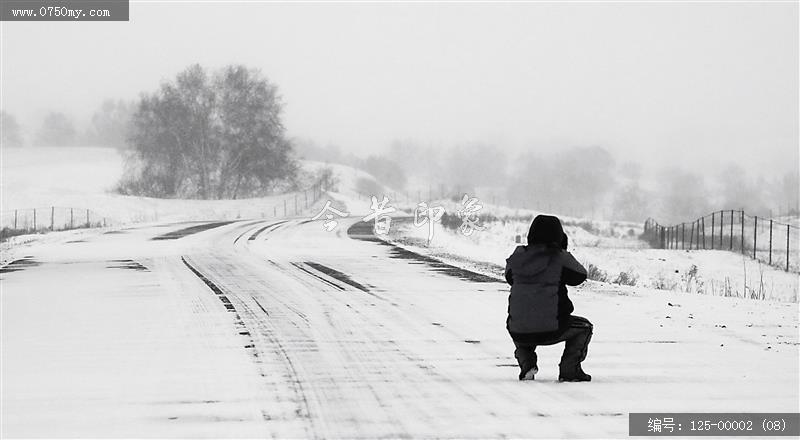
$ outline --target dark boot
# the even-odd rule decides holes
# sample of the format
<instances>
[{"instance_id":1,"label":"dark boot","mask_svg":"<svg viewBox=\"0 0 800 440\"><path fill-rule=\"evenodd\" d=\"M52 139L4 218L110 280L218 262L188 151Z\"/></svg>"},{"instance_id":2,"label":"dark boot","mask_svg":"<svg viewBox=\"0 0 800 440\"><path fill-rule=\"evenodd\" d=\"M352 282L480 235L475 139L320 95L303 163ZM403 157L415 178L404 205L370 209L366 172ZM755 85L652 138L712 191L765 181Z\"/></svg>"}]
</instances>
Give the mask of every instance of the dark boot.
<instances>
[{"instance_id":1,"label":"dark boot","mask_svg":"<svg viewBox=\"0 0 800 440\"><path fill-rule=\"evenodd\" d=\"M583 371L579 364L573 371L569 372L562 371L559 375L559 382L585 382L591 381L591 376Z\"/></svg>"},{"instance_id":2,"label":"dark boot","mask_svg":"<svg viewBox=\"0 0 800 440\"><path fill-rule=\"evenodd\" d=\"M571 317L571 327L566 333L566 342L560 365L559 381L589 381L592 377L581 370L581 363L587 358L588 346L592 336L593 328L592 324L584 318L578 317Z\"/></svg>"},{"instance_id":3,"label":"dark boot","mask_svg":"<svg viewBox=\"0 0 800 440\"><path fill-rule=\"evenodd\" d=\"M521 371L519 375L519 380L521 381L530 380L534 380L534 376L538 373L538 366L534 365L530 367L526 369L526 368L521 367Z\"/></svg>"},{"instance_id":4,"label":"dark boot","mask_svg":"<svg viewBox=\"0 0 800 440\"><path fill-rule=\"evenodd\" d=\"M538 371L537 361L538 359L535 350L536 346L531 344L521 343L515 342L516 349L514 353L520 367L519 380L534 380L534 376Z\"/></svg>"}]
</instances>

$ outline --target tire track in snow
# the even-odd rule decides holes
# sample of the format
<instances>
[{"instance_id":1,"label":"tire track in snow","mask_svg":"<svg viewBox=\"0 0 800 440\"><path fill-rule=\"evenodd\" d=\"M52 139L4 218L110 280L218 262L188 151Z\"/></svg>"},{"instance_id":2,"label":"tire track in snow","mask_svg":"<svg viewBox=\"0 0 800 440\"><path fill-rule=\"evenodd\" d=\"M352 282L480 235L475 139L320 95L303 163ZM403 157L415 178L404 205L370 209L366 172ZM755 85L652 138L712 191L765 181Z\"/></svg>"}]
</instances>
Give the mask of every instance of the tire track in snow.
<instances>
[{"instance_id":1,"label":"tire track in snow","mask_svg":"<svg viewBox=\"0 0 800 440\"><path fill-rule=\"evenodd\" d=\"M340 438L367 437L463 437L466 433L482 437L525 437L539 431L537 419L550 416L544 436L578 435L566 420L581 413L562 409L579 400L597 406L596 396L581 387L562 387L549 381L519 385L514 373L498 376L496 364L508 359L511 349L488 343L471 344L464 341L475 339L462 317L451 316L445 332L430 332L431 326L441 315L437 305L450 300L462 301L459 292L476 290L475 284L452 277L441 277L416 265L398 264L369 243L360 244L296 225L277 236L271 248L247 248L225 253L223 245L231 243L221 237L213 255L204 255L200 269L227 292L252 330L258 348L267 352L260 358L271 358L269 337L280 340L284 355L292 360L297 375L286 375L287 381L304 383L309 415L316 436ZM334 260L350 273L363 274L391 298L399 300L400 306L390 306L302 263L305 271L291 263L319 253L324 263ZM421 276L430 295L402 280ZM483 303L485 297L466 296L462 298ZM265 266L264 257L251 253L259 251L269 258ZM538 398L527 401L533 389ZM465 430L464 422L474 426Z\"/></svg>"},{"instance_id":2,"label":"tire track in snow","mask_svg":"<svg viewBox=\"0 0 800 440\"><path fill-rule=\"evenodd\" d=\"M349 237L358 240L377 243L388 247L392 258L408 260L413 263L424 264L432 268L435 272L440 273L467 281L479 283L495 283L502 280L475 272L443 262L434 258L417 253L391 243L375 235L371 223L361 221L355 223L348 228L347 233Z\"/></svg>"},{"instance_id":3,"label":"tire track in snow","mask_svg":"<svg viewBox=\"0 0 800 440\"><path fill-rule=\"evenodd\" d=\"M340 291L346 290L345 288L321 276L316 274L310 270L305 267L302 263L296 262L292 262L291 264L298 269L304 272L310 276Z\"/></svg>"},{"instance_id":4,"label":"tire track in snow","mask_svg":"<svg viewBox=\"0 0 800 440\"><path fill-rule=\"evenodd\" d=\"M429 388L407 388L404 384L421 382L419 370L410 376L401 366L403 361L418 362L419 360L404 352L397 343L380 333L385 326L370 313L364 313L361 309L376 306L366 295L343 295L324 290L328 283L319 284L295 271L289 271L277 263L271 262L295 280L307 286L307 292L318 292L324 295L308 295L315 300L314 306L332 310L324 310L321 317L326 325L322 327L319 320L314 321L315 329L328 329L323 334L325 342L336 344L335 349L329 350L329 355L338 358L338 367L347 371L348 380L337 379L334 383L345 384L351 387L367 387L369 394L378 404L368 404L358 401L359 406L350 410L356 414L350 417L351 422L373 422L373 418L364 417L369 412L381 407L380 417L392 419L384 429L375 433L371 432L359 434L368 437L409 437L407 433L414 430L404 421L431 421L430 412L420 407L411 408L414 416L399 419L393 405L402 404L406 400L398 397L404 395L409 400L422 400ZM344 434L337 434L333 437L353 437L349 430ZM328 300L334 300L339 303L339 307L333 307ZM428 374L427 368L419 367L423 374ZM341 310L347 313L334 313L333 310ZM316 274L313 280L320 280ZM286 303L278 299L278 303Z\"/></svg>"},{"instance_id":5,"label":"tire track in snow","mask_svg":"<svg viewBox=\"0 0 800 440\"><path fill-rule=\"evenodd\" d=\"M241 224L240 227L246 227L265 222L262 220L257 220L259 221L254 221ZM238 236L237 237L233 242L234 245L242 238L249 233L250 233L250 229L246 230Z\"/></svg>"},{"instance_id":6,"label":"tire track in snow","mask_svg":"<svg viewBox=\"0 0 800 440\"><path fill-rule=\"evenodd\" d=\"M183 255L181 260L187 268L205 283L214 294L220 299L227 310L236 314L236 325L240 329L239 334L250 338L244 348L250 351L257 364L261 364L260 357L264 350L254 341L254 335L264 335L264 332L254 332L246 322L266 322L263 320L243 319L236 307L227 296L223 289L187 261ZM297 417L311 421L304 426L311 431L307 432L311 438L318 438L311 418L308 399L302 383L298 378L297 369L280 341L274 337L270 337L270 343L275 345L288 370L289 382L293 388L300 406L294 412ZM244 303L240 303L239 307L244 315L249 317L256 314ZM262 418L268 422L273 420L273 416L262 409ZM271 372L266 371L259 365L260 377L267 377ZM265 308L256 301L257 305L268 318L269 314Z\"/></svg>"},{"instance_id":7,"label":"tire track in snow","mask_svg":"<svg viewBox=\"0 0 800 440\"><path fill-rule=\"evenodd\" d=\"M0 268L0 274L21 271L28 268L35 267L41 265L41 263L37 261L31 256L25 256L25 257L11 261L11 262L1 267Z\"/></svg>"},{"instance_id":8,"label":"tire track in snow","mask_svg":"<svg viewBox=\"0 0 800 440\"><path fill-rule=\"evenodd\" d=\"M293 262L292 265L314 277L328 284L331 284L339 290L346 290L346 288L335 283L315 273L303 266L304 265L310 267L319 272L327 276L351 286L365 293L382 301L388 302L395 306L399 305L382 296L375 294L368 288L354 280L348 275L335 269L329 267L312 261L304 261L302 264Z\"/></svg>"},{"instance_id":9,"label":"tire track in snow","mask_svg":"<svg viewBox=\"0 0 800 440\"><path fill-rule=\"evenodd\" d=\"M250 241L256 240L258 236L264 232L269 229L268 232L272 232L278 229L279 227L288 222L285 220L270 224L261 228L251 235L247 240Z\"/></svg>"},{"instance_id":10,"label":"tire track in snow","mask_svg":"<svg viewBox=\"0 0 800 440\"><path fill-rule=\"evenodd\" d=\"M385 344L377 355L387 357L387 374L393 377L383 382L391 382L391 386L384 384L381 390L373 390L373 392L383 391L384 396L383 401L428 401L428 410L433 406L437 407L437 411L424 411L415 414L411 419L435 427L442 422L430 413L443 414L448 413L448 401L438 397L458 395L460 400L467 400L476 406L470 408L477 416L489 414L493 418L497 417L487 402L481 400L479 394L467 390L445 372L441 371L421 357L403 348L400 341L396 340L397 335L387 334L386 323L381 320L390 316L389 322L411 331L419 341L436 345L436 341L431 341L417 318L408 313L400 312L397 303L391 303L392 307L379 307L366 296L348 296L337 294L324 297L340 303L351 314L326 314L325 318L331 328L353 328L366 334L367 340ZM375 362L369 355L375 356L375 352L359 350L357 345L348 344L345 338L335 338L339 343L339 351L356 358L348 365L368 365ZM307 285L312 292L321 288L296 272L290 273L300 282ZM391 368L395 365L410 365L414 367L412 371ZM403 387L403 384L414 384L423 382L425 387ZM437 428L429 432L438 432ZM398 395L405 397L397 399Z\"/></svg>"},{"instance_id":11,"label":"tire track in snow","mask_svg":"<svg viewBox=\"0 0 800 440\"><path fill-rule=\"evenodd\" d=\"M287 360L292 360L297 376L292 380L310 385L306 392L311 420L317 424L316 432L323 437L375 437L380 436L405 437L412 429L404 423L436 424L442 422L424 408L416 407L401 410L414 416L398 419L398 405L406 405L403 395L412 400L427 399L439 406L438 413L446 410L447 403L431 398L431 387L415 387L408 384L430 382L423 377L429 373L428 369L396 368L408 363L409 354L403 353L399 346L385 335L375 335L384 331L381 324L368 321L360 309L374 306L370 297L348 289L348 296L300 270L292 271L293 265L284 266L274 263L266 267L282 269L279 273L272 270L269 277L254 275L258 261L230 260L216 256L203 262L203 272L211 274L215 281L239 301L252 305L241 309L243 317L255 333L280 341ZM329 301L331 298L350 299L351 306ZM295 310L303 310L305 317L297 314ZM243 310L260 311L251 314ZM354 300L363 302L359 306Z\"/></svg>"},{"instance_id":12,"label":"tire track in snow","mask_svg":"<svg viewBox=\"0 0 800 440\"><path fill-rule=\"evenodd\" d=\"M236 221L221 221L217 222L211 222L177 230L153 237L151 240L171 240L178 239L201 232L234 223Z\"/></svg>"}]
</instances>

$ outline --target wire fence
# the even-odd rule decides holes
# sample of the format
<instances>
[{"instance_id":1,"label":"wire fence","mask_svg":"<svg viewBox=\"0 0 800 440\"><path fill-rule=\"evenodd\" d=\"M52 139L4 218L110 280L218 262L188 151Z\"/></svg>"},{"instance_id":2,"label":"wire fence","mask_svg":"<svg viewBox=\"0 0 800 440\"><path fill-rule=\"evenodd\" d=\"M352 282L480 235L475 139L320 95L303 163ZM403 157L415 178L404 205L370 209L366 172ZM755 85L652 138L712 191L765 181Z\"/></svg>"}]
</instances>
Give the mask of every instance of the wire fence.
<instances>
[{"instance_id":1,"label":"wire fence","mask_svg":"<svg viewBox=\"0 0 800 440\"><path fill-rule=\"evenodd\" d=\"M742 210L715 211L691 222L665 226L650 218L645 222L643 238L653 247L664 249L692 250L705 249L737 252L773 266L782 268L786 271L800 272L800 228L792 224L789 218L779 221L769 218L748 215Z\"/></svg>"},{"instance_id":2,"label":"wire fence","mask_svg":"<svg viewBox=\"0 0 800 440\"><path fill-rule=\"evenodd\" d=\"M167 206L170 211L149 213L136 211L135 216L123 215L119 218L108 217L91 209L72 207L61 207L55 206L9 210L0 212L0 241L14 236L44 232L115 226L127 223L153 221L172 216L189 216L200 217L204 220L217 219L224 220L240 218L261 218L297 215L313 206L322 196L327 189L318 181L307 188L273 197L264 203L250 203L230 200L220 201L205 200L201 201L187 200L173 200Z\"/></svg>"},{"instance_id":3,"label":"wire fence","mask_svg":"<svg viewBox=\"0 0 800 440\"><path fill-rule=\"evenodd\" d=\"M52 207L20 209L0 213L0 233L4 239L10 236L49 231L59 231L83 228L102 227L109 226L113 224L111 219L89 209L70 207Z\"/></svg>"}]
</instances>

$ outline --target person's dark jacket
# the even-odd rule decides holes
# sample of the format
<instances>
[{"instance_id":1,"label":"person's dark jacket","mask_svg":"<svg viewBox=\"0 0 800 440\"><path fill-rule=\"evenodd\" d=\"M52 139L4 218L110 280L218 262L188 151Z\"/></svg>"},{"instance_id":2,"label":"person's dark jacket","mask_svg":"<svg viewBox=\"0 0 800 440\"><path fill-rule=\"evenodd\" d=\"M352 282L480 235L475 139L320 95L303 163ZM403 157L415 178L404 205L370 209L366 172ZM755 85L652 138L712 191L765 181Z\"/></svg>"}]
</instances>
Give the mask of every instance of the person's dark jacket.
<instances>
[{"instance_id":1,"label":"person's dark jacket","mask_svg":"<svg viewBox=\"0 0 800 440\"><path fill-rule=\"evenodd\" d=\"M586 279L586 270L566 249L566 237L557 218L549 216L537 216L532 225L528 237L529 246L518 246L507 260L505 276L511 287L508 312L507 329L514 340L522 342L531 342L544 341L555 338L568 328L570 314L574 311L574 307L567 295L566 285L578 285Z\"/></svg>"}]
</instances>

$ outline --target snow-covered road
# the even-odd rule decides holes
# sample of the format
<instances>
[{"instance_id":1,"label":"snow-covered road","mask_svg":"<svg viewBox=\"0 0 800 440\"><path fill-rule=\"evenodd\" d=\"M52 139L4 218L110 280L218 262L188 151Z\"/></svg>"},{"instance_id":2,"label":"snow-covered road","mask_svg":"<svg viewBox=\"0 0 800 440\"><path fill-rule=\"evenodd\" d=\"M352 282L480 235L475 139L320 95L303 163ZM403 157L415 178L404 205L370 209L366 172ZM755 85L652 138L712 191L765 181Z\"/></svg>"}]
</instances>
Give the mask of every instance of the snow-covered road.
<instances>
[{"instance_id":1,"label":"snow-covered road","mask_svg":"<svg viewBox=\"0 0 800 440\"><path fill-rule=\"evenodd\" d=\"M798 412L798 305L629 289L624 291L593 283L571 291L577 312L596 324L585 370L594 376L591 383L557 383L556 378L561 346L540 348L540 373L534 383L518 383L512 344L504 328L508 288L502 283L432 263L361 234L366 229L344 219L329 233L319 222L293 219L162 225L91 234L31 246L2 275L2 437L367 437L627 437L628 412Z\"/></svg>"}]
</instances>

